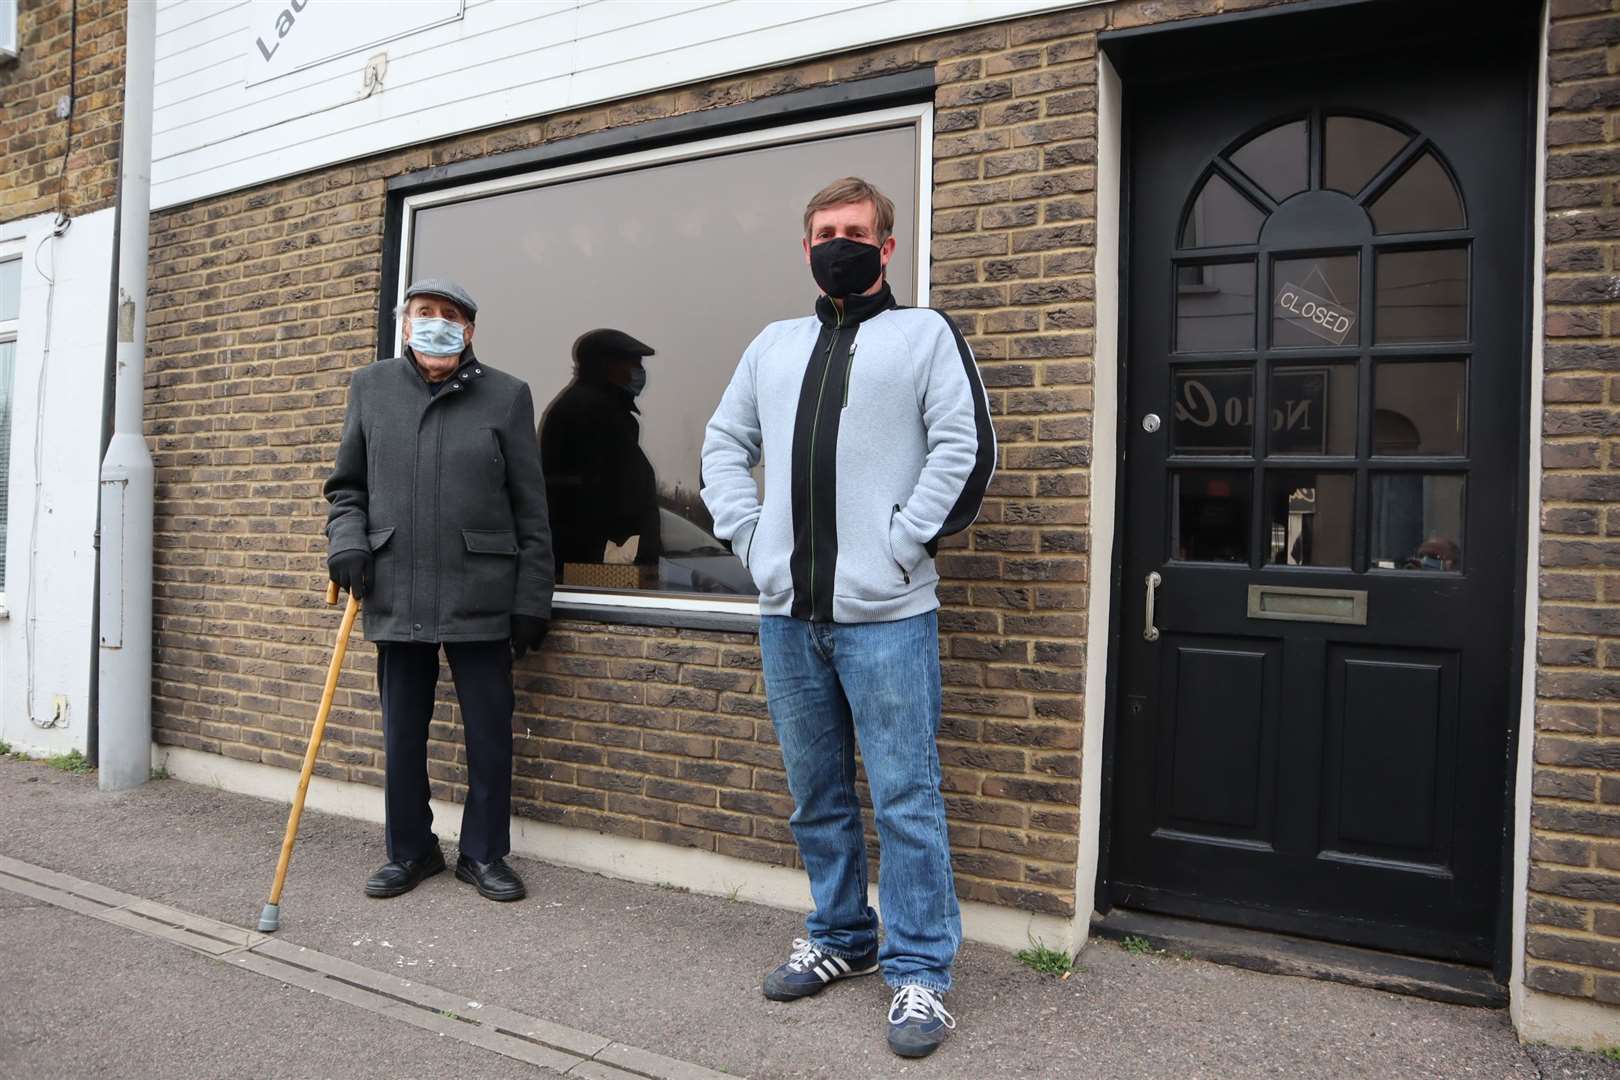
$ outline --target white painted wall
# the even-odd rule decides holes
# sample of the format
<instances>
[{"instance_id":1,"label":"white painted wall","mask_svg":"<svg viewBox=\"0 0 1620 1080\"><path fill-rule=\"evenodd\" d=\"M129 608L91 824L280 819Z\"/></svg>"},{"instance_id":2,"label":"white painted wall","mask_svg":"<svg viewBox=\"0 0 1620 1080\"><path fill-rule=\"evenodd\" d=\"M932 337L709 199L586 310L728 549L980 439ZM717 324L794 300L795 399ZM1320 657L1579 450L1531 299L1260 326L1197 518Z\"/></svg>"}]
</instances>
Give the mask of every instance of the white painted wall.
<instances>
[{"instance_id":1,"label":"white painted wall","mask_svg":"<svg viewBox=\"0 0 1620 1080\"><path fill-rule=\"evenodd\" d=\"M93 544L98 501L99 445L115 211L108 209L73 220L64 235L52 237L53 214L0 224L0 246L21 246L23 270L13 398L9 480L10 514L5 526L7 615L0 623L0 740L35 756L87 749L95 555ZM48 729L35 725L53 719L53 699L60 694L67 699L66 721Z\"/></svg>"},{"instance_id":2,"label":"white painted wall","mask_svg":"<svg viewBox=\"0 0 1620 1080\"><path fill-rule=\"evenodd\" d=\"M163 0L158 13L154 115L153 207L165 207L403 146L588 104L918 35L1098 0L465 0L460 17L441 22L445 0L430 0L419 19L377 0L296 0L284 0ZM379 89L366 79L368 60L387 56ZM292 15L284 37L275 36L280 12Z\"/></svg>"}]
</instances>

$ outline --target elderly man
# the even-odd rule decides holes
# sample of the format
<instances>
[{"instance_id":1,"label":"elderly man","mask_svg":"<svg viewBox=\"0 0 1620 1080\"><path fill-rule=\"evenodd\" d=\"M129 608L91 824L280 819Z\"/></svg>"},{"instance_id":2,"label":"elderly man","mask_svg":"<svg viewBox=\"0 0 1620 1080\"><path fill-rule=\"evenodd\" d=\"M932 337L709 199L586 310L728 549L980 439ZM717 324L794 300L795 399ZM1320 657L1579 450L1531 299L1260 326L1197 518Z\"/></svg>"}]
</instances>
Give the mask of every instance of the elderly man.
<instances>
[{"instance_id":1,"label":"elderly man","mask_svg":"<svg viewBox=\"0 0 1620 1080\"><path fill-rule=\"evenodd\" d=\"M472 350L477 304L453 281L428 278L409 287L400 315L404 354L354 372L335 466L327 483L330 578L363 602L365 637L378 645L377 667L385 736L387 863L365 882L369 897L399 896L446 867L432 824L426 753L442 647L451 670L463 719L468 778L456 875L491 900L521 900L524 883L507 864L512 760L513 660L538 647L547 633L553 583L551 544L531 393L525 383L480 361Z\"/></svg>"}]
</instances>

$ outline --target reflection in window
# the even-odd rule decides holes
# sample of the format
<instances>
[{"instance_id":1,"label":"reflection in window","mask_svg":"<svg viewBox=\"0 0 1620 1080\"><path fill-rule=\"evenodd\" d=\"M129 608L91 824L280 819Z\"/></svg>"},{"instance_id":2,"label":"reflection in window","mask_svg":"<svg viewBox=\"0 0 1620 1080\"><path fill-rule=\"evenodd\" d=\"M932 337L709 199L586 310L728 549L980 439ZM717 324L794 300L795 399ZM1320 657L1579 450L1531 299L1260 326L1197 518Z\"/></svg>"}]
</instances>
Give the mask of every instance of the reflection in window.
<instances>
[{"instance_id":1,"label":"reflection in window","mask_svg":"<svg viewBox=\"0 0 1620 1080\"><path fill-rule=\"evenodd\" d=\"M1354 475L1347 473L1323 473L1287 471L1270 471L1266 477L1266 507L1269 541L1268 563L1276 565L1333 567L1348 568L1351 564L1353 525Z\"/></svg>"},{"instance_id":2,"label":"reflection in window","mask_svg":"<svg viewBox=\"0 0 1620 1080\"><path fill-rule=\"evenodd\" d=\"M1179 267L1177 273L1176 318L1176 350L1184 352L1202 352L1252 349L1254 344L1255 300L1255 263L1246 262Z\"/></svg>"},{"instance_id":3,"label":"reflection in window","mask_svg":"<svg viewBox=\"0 0 1620 1080\"><path fill-rule=\"evenodd\" d=\"M1407 144L1408 136L1384 124L1358 117L1334 116L1326 119L1324 147L1324 181L1326 187L1354 196Z\"/></svg>"},{"instance_id":4,"label":"reflection in window","mask_svg":"<svg viewBox=\"0 0 1620 1080\"><path fill-rule=\"evenodd\" d=\"M1254 393L1254 374L1252 368L1220 369L1193 367L1176 369L1172 377L1172 449L1174 453L1211 453L1248 455L1252 452Z\"/></svg>"},{"instance_id":5,"label":"reflection in window","mask_svg":"<svg viewBox=\"0 0 1620 1080\"><path fill-rule=\"evenodd\" d=\"M1245 470L1235 471L1181 471L1173 474L1175 521L1172 529L1173 558L1183 561L1248 563L1249 542L1250 473Z\"/></svg>"},{"instance_id":6,"label":"reflection in window","mask_svg":"<svg viewBox=\"0 0 1620 1080\"><path fill-rule=\"evenodd\" d=\"M1185 223L1180 246L1187 248L1256 243L1264 216L1255 205L1236 191L1229 182L1218 174L1211 174L1193 204Z\"/></svg>"},{"instance_id":7,"label":"reflection in window","mask_svg":"<svg viewBox=\"0 0 1620 1080\"><path fill-rule=\"evenodd\" d=\"M1377 233L1428 231L1463 227L1465 223L1461 201L1453 182L1432 152L1425 152L1369 206Z\"/></svg>"},{"instance_id":8,"label":"reflection in window","mask_svg":"<svg viewBox=\"0 0 1620 1080\"><path fill-rule=\"evenodd\" d=\"M1373 452L1382 455L1416 454L1446 456L1462 455L1465 450L1466 414L1466 362L1461 360L1436 361L1379 361L1374 371L1374 392L1376 415Z\"/></svg>"},{"instance_id":9,"label":"reflection in window","mask_svg":"<svg viewBox=\"0 0 1620 1080\"><path fill-rule=\"evenodd\" d=\"M1376 263L1376 283L1375 342L1382 343L1461 341L1468 337L1468 252L1464 248L1379 252Z\"/></svg>"},{"instance_id":10,"label":"reflection in window","mask_svg":"<svg viewBox=\"0 0 1620 1080\"><path fill-rule=\"evenodd\" d=\"M1271 413L1267 452L1273 455L1348 456L1356 453L1357 392L1357 367L1352 363L1307 366L1273 365L1270 376L1268 405Z\"/></svg>"},{"instance_id":11,"label":"reflection in window","mask_svg":"<svg viewBox=\"0 0 1620 1080\"><path fill-rule=\"evenodd\" d=\"M746 569L713 536L712 522L699 496L699 456L705 426L748 343L769 321L809 314L816 292L800 248L804 204L825 182L851 172L849 163L896 202L896 247L889 280L899 303L914 303L917 197L917 139L914 125L795 144L747 150L534 186L421 208L412 221L409 277L443 275L458 279L479 301L477 352L483 359L528 381L538 409L544 410L575 380L571 344L588 329L619 328L657 351L644 361L647 383L631 407L617 391L600 401L615 426L631 434L652 475L635 464L620 472L640 479L595 493L600 502L634 501L635 533L616 525L596 558L580 553L571 577L601 587L757 595Z\"/></svg>"},{"instance_id":12,"label":"reflection in window","mask_svg":"<svg viewBox=\"0 0 1620 1080\"><path fill-rule=\"evenodd\" d=\"M1274 348L1355 344L1360 306L1359 256L1350 254L1298 259L1279 259L1273 264L1271 342Z\"/></svg>"},{"instance_id":13,"label":"reflection in window","mask_svg":"<svg viewBox=\"0 0 1620 1080\"><path fill-rule=\"evenodd\" d=\"M1384 473L1372 476L1371 561L1374 568L1427 571L1460 571L1463 567L1464 476L1454 474Z\"/></svg>"},{"instance_id":14,"label":"reflection in window","mask_svg":"<svg viewBox=\"0 0 1620 1080\"><path fill-rule=\"evenodd\" d=\"M1306 121L1301 120L1277 126L1251 140L1230 156L1231 162L1279 203L1308 187L1308 131Z\"/></svg>"}]
</instances>

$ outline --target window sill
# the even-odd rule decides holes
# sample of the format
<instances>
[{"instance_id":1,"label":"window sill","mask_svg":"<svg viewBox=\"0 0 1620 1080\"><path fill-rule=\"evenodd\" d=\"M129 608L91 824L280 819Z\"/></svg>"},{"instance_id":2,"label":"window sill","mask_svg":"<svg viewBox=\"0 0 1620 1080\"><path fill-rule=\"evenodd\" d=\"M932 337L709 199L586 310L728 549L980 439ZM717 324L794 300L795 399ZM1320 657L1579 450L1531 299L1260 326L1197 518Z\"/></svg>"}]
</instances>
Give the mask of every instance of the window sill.
<instances>
[{"instance_id":1,"label":"window sill","mask_svg":"<svg viewBox=\"0 0 1620 1080\"><path fill-rule=\"evenodd\" d=\"M569 597L560 597L553 602L553 618L627 625L689 629L756 634L759 628L759 616L754 609L735 612L708 610L695 610L580 602Z\"/></svg>"}]
</instances>

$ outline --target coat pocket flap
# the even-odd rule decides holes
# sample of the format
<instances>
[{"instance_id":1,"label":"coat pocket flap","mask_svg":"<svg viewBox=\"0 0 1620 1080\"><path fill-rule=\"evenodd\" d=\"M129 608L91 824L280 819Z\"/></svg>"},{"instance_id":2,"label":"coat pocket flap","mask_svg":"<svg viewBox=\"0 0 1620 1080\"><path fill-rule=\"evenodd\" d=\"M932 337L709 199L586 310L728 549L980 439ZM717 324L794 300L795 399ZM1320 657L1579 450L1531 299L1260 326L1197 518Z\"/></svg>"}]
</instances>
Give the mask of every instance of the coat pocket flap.
<instances>
[{"instance_id":1,"label":"coat pocket flap","mask_svg":"<svg viewBox=\"0 0 1620 1080\"><path fill-rule=\"evenodd\" d=\"M391 526L367 531L367 536L370 549L375 551L383 547L395 532L395 527Z\"/></svg>"},{"instance_id":2,"label":"coat pocket flap","mask_svg":"<svg viewBox=\"0 0 1620 1080\"><path fill-rule=\"evenodd\" d=\"M515 533L511 530L480 530L464 529L462 531L467 551L481 554L518 555L518 550Z\"/></svg>"}]
</instances>

